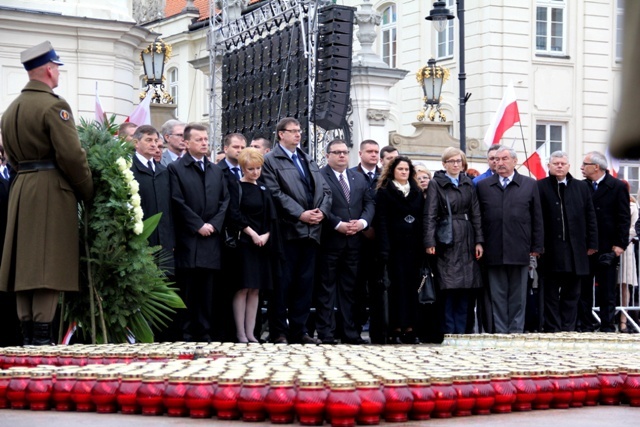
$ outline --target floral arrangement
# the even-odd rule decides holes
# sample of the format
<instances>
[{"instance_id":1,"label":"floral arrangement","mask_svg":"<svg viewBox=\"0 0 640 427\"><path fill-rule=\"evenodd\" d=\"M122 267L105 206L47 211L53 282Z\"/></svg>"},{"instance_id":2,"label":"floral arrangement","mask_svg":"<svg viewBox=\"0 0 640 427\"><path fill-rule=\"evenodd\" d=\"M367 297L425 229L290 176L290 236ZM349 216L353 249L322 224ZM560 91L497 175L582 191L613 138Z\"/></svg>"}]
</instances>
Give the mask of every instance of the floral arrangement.
<instances>
[{"instance_id":1,"label":"floral arrangement","mask_svg":"<svg viewBox=\"0 0 640 427\"><path fill-rule=\"evenodd\" d=\"M131 164L130 159L134 151L132 144L114 136L116 128L113 115L104 125L97 122L89 123L83 120L78 128L82 145L86 152L94 183L94 200L80 205L81 249L84 253L81 263L81 291L77 293L65 293L63 320L77 325L80 334L86 339L90 336L91 342L126 342L134 339L139 342L153 342L153 327L163 327L175 308L184 308L184 304L167 279L165 272L158 267L162 261L159 257L160 247L150 247L147 238L157 226L161 213L142 221L143 213L140 205L139 186L130 170Z\"/></svg>"}]
</instances>

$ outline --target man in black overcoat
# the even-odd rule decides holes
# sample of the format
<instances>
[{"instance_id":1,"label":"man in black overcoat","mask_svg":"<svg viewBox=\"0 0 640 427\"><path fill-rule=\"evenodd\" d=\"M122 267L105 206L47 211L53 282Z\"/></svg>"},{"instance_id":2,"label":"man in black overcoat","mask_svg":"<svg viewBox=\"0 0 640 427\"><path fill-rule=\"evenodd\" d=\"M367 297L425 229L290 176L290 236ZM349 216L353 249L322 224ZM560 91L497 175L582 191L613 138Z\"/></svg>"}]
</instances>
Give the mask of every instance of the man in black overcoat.
<instances>
[{"instance_id":1,"label":"man in black overcoat","mask_svg":"<svg viewBox=\"0 0 640 427\"><path fill-rule=\"evenodd\" d=\"M271 192L278 212L286 262L280 279L275 282L269 309L269 324L271 340L276 343L287 343L320 344L320 340L310 335L306 325L310 312L315 271L316 258L320 240L323 219L331 210L331 191L322 176L316 163L299 148L302 136L301 124L294 118L288 117L279 121L276 127L278 143L265 157L263 168L264 183Z\"/></svg>"},{"instance_id":2,"label":"man in black overcoat","mask_svg":"<svg viewBox=\"0 0 640 427\"><path fill-rule=\"evenodd\" d=\"M159 265L166 273L171 282L175 281L174 270L175 266L174 259L175 237L172 214L169 173L164 165L155 161L153 156L161 142L158 131L150 125L144 125L137 128L132 136L135 152L132 161L131 170L139 186L140 205L143 211L143 220L160 213L162 214L158 225L148 238L149 246L162 246L158 257ZM182 339L181 328L173 315L174 318L168 322L167 328L155 333L155 341L178 341Z\"/></svg>"},{"instance_id":3,"label":"man in black overcoat","mask_svg":"<svg viewBox=\"0 0 640 427\"><path fill-rule=\"evenodd\" d=\"M221 169L210 162L206 155L209 148L207 130L205 126L198 124L190 124L185 127L184 138L187 144L187 153L178 160L169 164L172 202L176 235L175 261L177 281L184 292L188 315L183 330L183 338L187 341L208 341L221 339L221 326L211 322L214 305L214 287L216 283L215 272L221 268L221 232L225 215L229 202L229 196Z\"/></svg>"},{"instance_id":4,"label":"man in black overcoat","mask_svg":"<svg viewBox=\"0 0 640 427\"><path fill-rule=\"evenodd\" d=\"M596 217L591 198L591 192L587 183L573 178L569 172L570 166L567 153L561 151L557 151L551 154L548 165L550 176L537 182L539 190L545 227L545 251L540 260L539 269L543 276L544 310L544 332L575 331L581 287L581 278L589 273L589 256L597 252L598 241Z\"/></svg>"},{"instance_id":5,"label":"man in black overcoat","mask_svg":"<svg viewBox=\"0 0 640 427\"><path fill-rule=\"evenodd\" d=\"M325 344L335 344L338 337L345 343L356 344L367 343L361 336L354 318L355 288L357 271L362 245L362 232L372 222L374 214L374 202L368 190L368 184L362 175L347 169L349 150L344 140L337 139L332 141L326 146L327 166L321 169L321 173L331 190L332 196L331 209L323 223L321 243L321 280L316 290L316 325L319 337ZM337 314L333 309L337 306Z\"/></svg>"},{"instance_id":6,"label":"man in black overcoat","mask_svg":"<svg viewBox=\"0 0 640 427\"><path fill-rule=\"evenodd\" d=\"M524 329L527 281L530 257L537 257L543 252L544 234L540 199L536 181L515 171L517 156L515 150L503 146L495 155L499 158L495 174L479 182L477 187L478 199L480 204L485 245L484 257L487 264L495 333L522 333Z\"/></svg>"},{"instance_id":7,"label":"man in black overcoat","mask_svg":"<svg viewBox=\"0 0 640 427\"><path fill-rule=\"evenodd\" d=\"M600 332L615 332L615 320L617 269L620 257L629 243L630 218L630 196L625 184L610 175L607 169L607 159L602 153L594 151L586 154L581 167L582 173L592 192L592 198L597 220L598 236L598 252L590 256L590 275L585 278L582 284L579 312L579 330L584 331L594 331L597 327L597 323L592 314L594 277L597 284L596 291L596 302L599 308L600 326Z\"/></svg>"}]
</instances>

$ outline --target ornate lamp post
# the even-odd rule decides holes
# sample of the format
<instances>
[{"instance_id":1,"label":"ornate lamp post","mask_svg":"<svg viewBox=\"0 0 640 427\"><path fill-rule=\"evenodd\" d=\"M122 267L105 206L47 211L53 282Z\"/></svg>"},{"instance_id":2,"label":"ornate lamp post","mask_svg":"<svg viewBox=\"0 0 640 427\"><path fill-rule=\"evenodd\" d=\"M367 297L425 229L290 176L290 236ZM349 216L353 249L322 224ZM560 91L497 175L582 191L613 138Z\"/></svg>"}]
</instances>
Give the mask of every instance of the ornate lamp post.
<instances>
[{"instance_id":1,"label":"ornate lamp post","mask_svg":"<svg viewBox=\"0 0 640 427\"><path fill-rule=\"evenodd\" d=\"M173 99L170 94L165 91L164 86L164 66L171 56L172 50L171 45L164 43L161 39L157 39L141 52L140 56L145 72L147 88L144 92L140 94L140 99L145 98L150 90L153 90L152 102L159 103L172 103Z\"/></svg>"},{"instance_id":2,"label":"ornate lamp post","mask_svg":"<svg viewBox=\"0 0 640 427\"><path fill-rule=\"evenodd\" d=\"M460 149L466 153L466 103L471 95L466 92L465 83L466 79L465 66L464 11L464 0L457 0L457 14L459 21L459 71L458 75L459 83L460 125ZM447 25L448 20L454 19L454 15L447 9L445 1L437 1L433 3L433 8L425 19L431 21L438 32L444 31Z\"/></svg>"},{"instance_id":3,"label":"ornate lamp post","mask_svg":"<svg viewBox=\"0 0 640 427\"><path fill-rule=\"evenodd\" d=\"M418 115L418 121L424 120L427 109L430 108L428 116L429 120L434 121L436 112L438 113L442 122L446 121L446 116L440 109L441 92L443 84L448 80L450 74L447 68L436 66L436 61L432 58L428 61L428 65L419 69L416 75L416 79L422 86L424 94L424 104L423 109Z\"/></svg>"}]
</instances>

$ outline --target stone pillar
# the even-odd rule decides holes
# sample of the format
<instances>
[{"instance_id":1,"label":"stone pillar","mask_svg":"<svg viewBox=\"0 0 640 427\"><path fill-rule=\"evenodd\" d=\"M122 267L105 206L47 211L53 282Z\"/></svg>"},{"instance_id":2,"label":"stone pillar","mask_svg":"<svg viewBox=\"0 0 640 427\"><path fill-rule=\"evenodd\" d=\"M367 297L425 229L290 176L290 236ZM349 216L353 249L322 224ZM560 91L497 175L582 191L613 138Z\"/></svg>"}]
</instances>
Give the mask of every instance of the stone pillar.
<instances>
[{"instance_id":1,"label":"stone pillar","mask_svg":"<svg viewBox=\"0 0 640 427\"><path fill-rule=\"evenodd\" d=\"M372 46L376 38L375 27L379 25L381 16L374 11L370 2L365 0L356 13L357 35L361 49L354 54L352 65L351 78L352 120L352 142L354 147L351 151L350 164L358 164L358 147L361 141L368 139L376 140L381 147L388 144L390 128L387 122L392 105L390 100L389 89L408 74L408 70L392 69L373 51Z\"/></svg>"}]
</instances>

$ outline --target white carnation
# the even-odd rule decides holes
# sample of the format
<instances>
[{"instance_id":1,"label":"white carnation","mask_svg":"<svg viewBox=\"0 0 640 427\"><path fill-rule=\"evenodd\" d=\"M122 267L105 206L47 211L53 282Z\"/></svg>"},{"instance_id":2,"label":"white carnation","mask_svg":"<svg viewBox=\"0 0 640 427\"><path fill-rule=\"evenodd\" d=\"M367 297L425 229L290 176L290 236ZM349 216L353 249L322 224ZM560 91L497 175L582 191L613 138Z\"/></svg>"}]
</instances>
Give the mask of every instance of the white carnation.
<instances>
[{"instance_id":1,"label":"white carnation","mask_svg":"<svg viewBox=\"0 0 640 427\"><path fill-rule=\"evenodd\" d=\"M137 195L139 192L139 184L135 179L129 183L130 188L131 190L131 194L133 195Z\"/></svg>"},{"instance_id":2,"label":"white carnation","mask_svg":"<svg viewBox=\"0 0 640 427\"><path fill-rule=\"evenodd\" d=\"M134 176L132 172L131 171L127 169L122 172L126 183L129 184L134 180Z\"/></svg>"},{"instance_id":3,"label":"white carnation","mask_svg":"<svg viewBox=\"0 0 640 427\"><path fill-rule=\"evenodd\" d=\"M126 161L121 157L116 160L116 165L119 167L120 171L124 171L124 170L128 169Z\"/></svg>"},{"instance_id":4,"label":"white carnation","mask_svg":"<svg viewBox=\"0 0 640 427\"><path fill-rule=\"evenodd\" d=\"M142 221L143 215L144 215L143 212L142 208L139 206L134 206L133 211L135 220L138 221Z\"/></svg>"},{"instance_id":5,"label":"white carnation","mask_svg":"<svg viewBox=\"0 0 640 427\"><path fill-rule=\"evenodd\" d=\"M137 235L138 235L142 234L143 230L143 223L139 221L134 225L133 232Z\"/></svg>"},{"instance_id":6,"label":"white carnation","mask_svg":"<svg viewBox=\"0 0 640 427\"><path fill-rule=\"evenodd\" d=\"M141 201L141 199L139 195L137 194L133 194L131 197L131 204L134 208L139 207L140 207Z\"/></svg>"}]
</instances>

